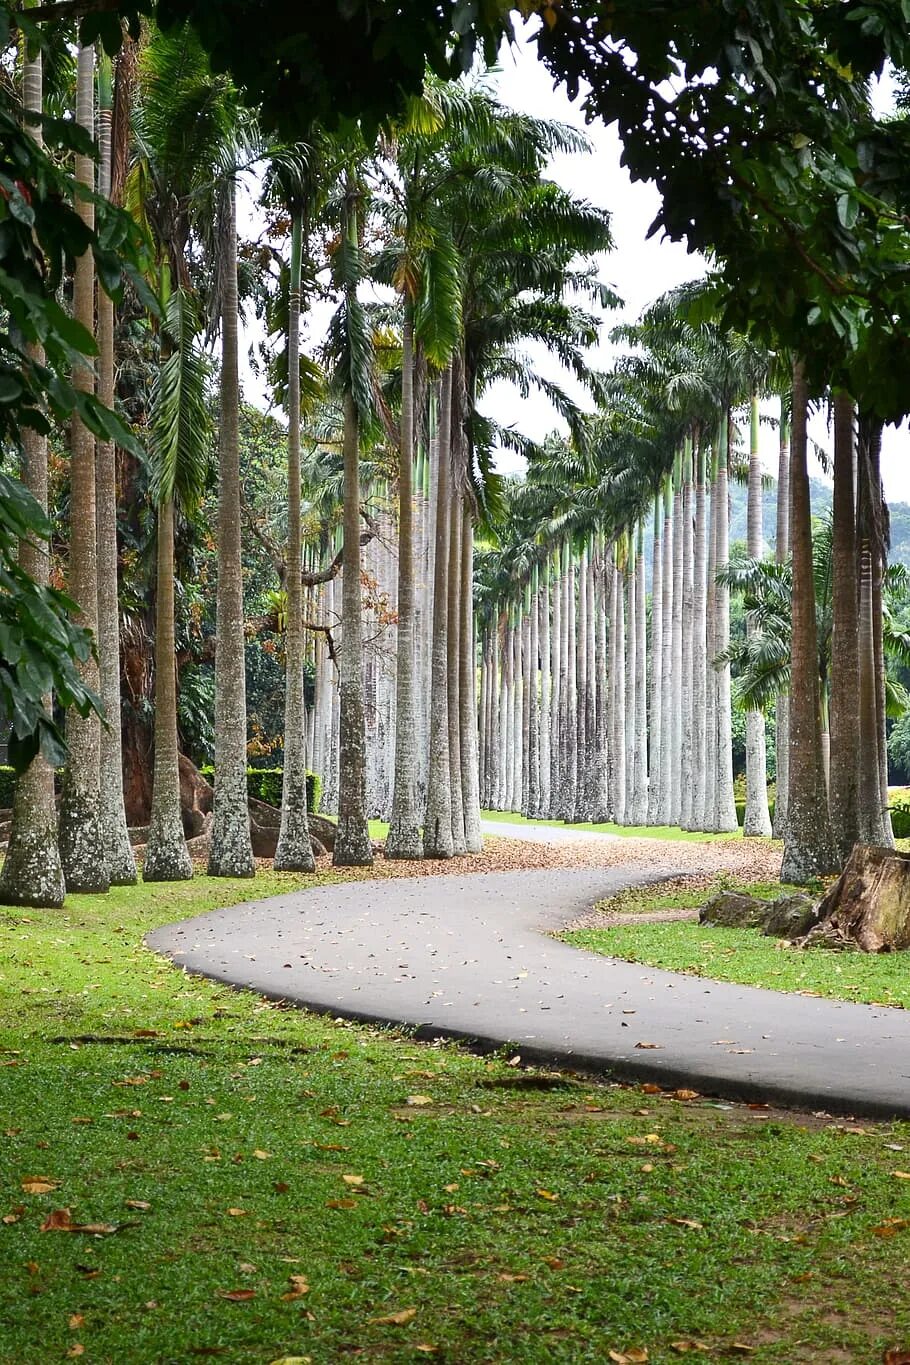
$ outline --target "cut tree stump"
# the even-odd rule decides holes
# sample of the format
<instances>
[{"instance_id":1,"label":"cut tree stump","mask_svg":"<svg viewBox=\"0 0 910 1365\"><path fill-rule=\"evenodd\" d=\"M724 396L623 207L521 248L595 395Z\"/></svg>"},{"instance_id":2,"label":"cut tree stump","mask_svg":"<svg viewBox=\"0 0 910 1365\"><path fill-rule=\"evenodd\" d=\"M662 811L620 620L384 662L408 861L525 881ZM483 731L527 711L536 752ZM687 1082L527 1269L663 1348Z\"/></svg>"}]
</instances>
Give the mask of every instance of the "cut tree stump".
<instances>
[{"instance_id":1,"label":"cut tree stump","mask_svg":"<svg viewBox=\"0 0 910 1365\"><path fill-rule=\"evenodd\" d=\"M910 855L883 846L856 844L841 875L818 906L819 922L802 941L802 946L857 948L865 952L884 952L910 949Z\"/></svg>"}]
</instances>

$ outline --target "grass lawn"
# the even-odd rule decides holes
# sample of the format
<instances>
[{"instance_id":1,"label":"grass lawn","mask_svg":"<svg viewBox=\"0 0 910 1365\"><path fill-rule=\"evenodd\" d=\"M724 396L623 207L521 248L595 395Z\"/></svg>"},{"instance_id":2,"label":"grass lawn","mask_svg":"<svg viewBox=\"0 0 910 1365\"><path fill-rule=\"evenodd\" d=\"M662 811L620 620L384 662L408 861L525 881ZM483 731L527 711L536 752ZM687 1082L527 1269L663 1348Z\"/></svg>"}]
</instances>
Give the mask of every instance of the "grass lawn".
<instances>
[{"instance_id":1,"label":"grass lawn","mask_svg":"<svg viewBox=\"0 0 910 1365\"><path fill-rule=\"evenodd\" d=\"M733 929L687 921L576 930L561 936L568 942L590 950L644 965L743 984L869 1003L879 1003L910 1008L910 976L906 954L873 954L794 949L751 929ZM673 907L695 908L712 895L713 889L651 893L647 888L623 894L614 907L625 912L645 912ZM766 899L799 889L775 884L742 884L728 881L729 889L742 890Z\"/></svg>"},{"instance_id":2,"label":"grass lawn","mask_svg":"<svg viewBox=\"0 0 910 1365\"><path fill-rule=\"evenodd\" d=\"M0 1357L4 1365L37 1365L77 1358L106 1365L182 1365L205 1359L248 1365L292 1360L331 1365L354 1358L372 1362L583 1362L742 1358L763 1362L873 1362L887 1346L910 1345L906 1276L910 1216L910 1125L832 1122L537 1073L365 1028L339 1025L186 976L142 947L142 933L167 920L301 884L302 878L272 874L247 883L210 881L113 891L108 897L72 897L61 913L0 909Z\"/></svg>"},{"instance_id":3,"label":"grass lawn","mask_svg":"<svg viewBox=\"0 0 910 1365\"><path fill-rule=\"evenodd\" d=\"M484 810L481 814L484 820L506 823L515 823L569 829L574 831L604 833L627 837L649 838L693 842L706 842L729 841L743 838L741 830L727 834L708 834L686 831L676 827L635 827L606 823L572 823L555 820L537 820L527 819L517 812L508 812Z\"/></svg>"}]
</instances>

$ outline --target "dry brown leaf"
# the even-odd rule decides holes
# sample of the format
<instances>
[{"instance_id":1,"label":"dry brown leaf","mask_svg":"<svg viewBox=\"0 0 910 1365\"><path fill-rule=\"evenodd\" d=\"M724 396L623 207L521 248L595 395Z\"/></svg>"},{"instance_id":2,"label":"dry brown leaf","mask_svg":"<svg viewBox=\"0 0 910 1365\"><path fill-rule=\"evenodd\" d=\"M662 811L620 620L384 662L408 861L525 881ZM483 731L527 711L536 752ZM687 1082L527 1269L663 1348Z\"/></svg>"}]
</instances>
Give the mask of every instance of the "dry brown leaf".
<instances>
[{"instance_id":1,"label":"dry brown leaf","mask_svg":"<svg viewBox=\"0 0 910 1365\"><path fill-rule=\"evenodd\" d=\"M610 1349L607 1357L617 1365L644 1365L649 1359L647 1348L630 1348L622 1352Z\"/></svg>"},{"instance_id":2,"label":"dry brown leaf","mask_svg":"<svg viewBox=\"0 0 910 1365\"><path fill-rule=\"evenodd\" d=\"M561 1258L553 1256L543 1258L545 1263L551 1270L558 1270L564 1268L564 1262Z\"/></svg>"},{"instance_id":3,"label":"dry brown leaf","mask_svg":"<svg viewBox=\"0 0 910 1365\"><path fill-rule=\"evenodd\" d=\"M79 1343L76 1343L67 1350L67 1357L72 1358L76 1358L81 1356L84 1354L85 1348L83 1344Z\"/></svg>"},{"instance_id":4,"label":"dry brown leaf","mask_svg":"<svg viewBox=\"0 0 910 1365\"><path fill-rule=\"evenodd\" d=\"M700 1097L700 1093L690 1089L682 1088L674 1091L673 1094L676 1099L683 1101L689 1101Z\"/></svg>"},{"instance_id":5,"label":"dry brown leaf","mask_svg":"<svg viewBox=\"0 0 910 1365\"><path fill-rule=\"evenodd\" d=\"M150 1202L142 1200L131 1199L125 1201L125 1207L134 1210L141 1211L145 1211L149 1210L151 1206Z\"/></svg>"},{"instance_id":6,"label":"dry brown leaf","mask_svg":"<svg viewBox=\"0 0 910 1365\"><path fill-rule=\"evenodd\" d=\"M743 1342L736 1341L732 1343L729 1349L734 1352L741 1354L751 1354L758 1348L754 1346Z\"/></svg>"},{"instance_id":7,"label":"dry brown leaf","mask_svg":"<svg viewBox=\"0 0 910 1365\"><path fill-rule=\"evenodd\" d=\"M910 1226L910 1219L900 1218L891 1218L883 1221L883 1223L872 1228L873 1234L882 1237L891 1237Z\"/></svg>"},{"instance_id":8,"label":"dry brown leaf","mask_svg":"<svg viewBox=\"0 0 910 1365\"><path fill-rule=\"evenodd\" d=\"M21 1213L14 1211L4 1215L0 1221L4 1225L11 1225L17 1223L21 1217Z\"/></svg>"},{"instance_id":9,"label":"dry brown leaf","mask_svg":"<svg viewBox=\"0 0 910 1365\"><path fill-rule=\"evenodd\" d=\"M664 1046L653 1042L643 1041L639 1041L634 1045L636 1049L645 1050L660 1050Z\"/></svg>"},{"instance_id":10,"label":"dry brown leaf","mask_svg":"<svg viewBox=\"0 0 910 1365\"><path fill-rule=\"evenodd\" d=\"M77 1330L84 1325L84 1316L81 1314L72 1314L68 1321L68 1326L70 1330Z\"/></svg>"},{"instance_id":11,"label":"dry brown leaf","mask_svg":"<svg viewBox=\"0 0 910 1365\"><path fill-rule=\"evenodd\" d=\"M406 1104L411 1107L422 1107L434 1104L432 1096L424 1094L415 1094L407 1096Z\"/></svg>"},{"instance_id":12,"label":"dry brown leaf","mask_svg":"<svg viewBox=\"0 0 910 1365\"><path fill-rule=\"evenodd\" d=\"M438 1353L439 1347L433 1344L427 1343L416 1343L411 1349L419 1353L428 1355Z\"/></svg>"},{"instance_id":13,"label":"dry brown leaf","mask_svg":"<svg viewBox=\"0 0 910 1365\"><path fill-rule=\"evenodd\" d=\"M678 1217L668 1217L666 1221L672 1224L692 1229L701 1229L704 1225L697 1220Z\"/></svg>"},{"instance_id":14,"label":"dry brown leaf","mask_svg":"<svg viewBox=\"0 0 910 1365\"><path fill-rule=\"evenodd\" d=\"M351 1186L357 1187L362 1186L365 1182L365 1176L358 1174L343 1174L342 1178L345 1183Z\"/></svg>"},{"instance_id":15,"label":"dry brown leaf","mask_svg":"<svg viewBox=\"0 0 910 1365\"><path fill-rule=\"evenodd\" d=\"M357 1200L349 1198L343 1198L341 1199L331 1199L326 1201L325 1206L330 1209L354 1209L357 1205Z\"/></svg>"},{"instance_id":16,"label":"dry brown leaf","mask_svg":"<svg viewBox=\"0 0 910 1365\"><path fill-rule=\"evenodd\" d=\"M298 1274L288 1276L288 1280L291 1289L281 1296L282 1301L292 1301L301 1298L309 1292L310 1286L305 1276Z\"/></svg>"},{"instance_id":17,"label":"dry brown leaf","mask_svg":"<svg viewBox=\"0 0 910 1365\"><path fill-rule=\"evenodd\" d=\"M60 1187L61 1181L42 1175L28 1177L22 1180L21 1185L23 1192L33 1195L46 1194Z\"/></svg>"},{"instance_id":18,"label":"dry brown leaf","mask_svg":"<svg viewBox=\"0 0 910 1365\"><path fill-rule=\"evenodd\" d=\"M688 1339L670 1342L671 1349L680 1354L682 1354L694 1351L699 1352L706 1352L710 1350L708 1344L697 1339Z\"/></svg>"},{"instance_id":19,"label":"dry brown leaf","mask_svg":"<svg viewBox=\"0 0 910 1365\"><path fill-rule=\"evenodd\" d=\"M417 1314L417 1307L410 1307L386 1315L371 1319L370 1322L376 1325L386 1325L403 1326L410 1322Z\"/></svg>"},{"instance_id":20,"label":"dry brown leaf","mask_svg":"<svg viewBox=\"0 0 910 1365\"><path fill-rule=\"evenodd\" d=\"M527 1282L531 1277L526 1274L515 1274L507 1272L503 1272L496 1277L500 1281L510 1283L518 1283Z\"/></svg>"},{"instance_id":21,"label":"dry brown leaf","mask_svg":"<svg viewBox=\"0 0 910 1365\"><path fill-rule=\"evenodd\" d=\"M43 1232L56 1230L65 1231L71 1231L73 1227L69 1208L50 1211L39 1229Z\"/></svg>"},{"instance_id":22,"label":"dry brown leaf","mask_svg":"<svg viewBox=\"0 0 910 1365\"><path fill-rule=\"evenodd\" d=\"M890 1173L893 1178L904 1180L910 1180L910 1172L908 1172L897 1170L890 1172Z\"/></svg>"},{"instance_id":23,"label":"dry brown leaf","mask_svg":"<svg viewBox=\"0 0 910 1365\"><path fill-rule=\"evenodd\" d=\"M653 1083L644 1083L639 1088L641 1093L653 1095L662 1093L662 1087Z\"/></svg>"},{"instance_id":24,"label":"dry brown leaf","mask_svg":"<svg viewBox=\"0 0 910 1365\"><path fill-rule=\"evenodd\" d=\"M270 1365L311 1365L312 1357L308 1355L306 1356L290 1356L282 1357L270 1362Z\"/></svg>"},{"instance_id":25,"label":"dry brown leaf","mask_svg":"<svg viewBox=\"0 0 910 1365\"><path fill-rule=\"evenodd\" d=\"M226 1212L229 1216L236 1217L242 1217L247 1216L247 1211L238 1207L231 1207L226 1210Z\"/></svg>"},{"instance_id":26,"label":"dry brown leaf","mask_svg":"<svg viewBox=\"0 0 910 1365\"><path fill-rule=\"evenodd\" d=\"M910 1365L910 1347L904 1348L899 1348L895 1347L887 1350L884 1355L883 1360L883 1365Z\"/></svg>"},{"instance_id":27,"label":"dry brown leaf","mask_svg":"<svg viewBox=\"0 0 910 1365\"><path fill-rule=\"evenodd\" d=\"M254 1158L261 1160L265 1160L270 1159L272 1154L261 1149L254 1149L253 1154Z\"/></svg>"},{"instance_id":28,"label":"dry brown leaf","mask_svg":"<svg viewBox=\"0 0 910 1365\"><path fill-rule=\"evenodd\" d=\"M237 1289L228 1291L222 1290L217 1291L219 1297L230 1302L245 1302L253 1299L256 1295L256 1291L252 1289Z\"/></svg>"}]
</instances>

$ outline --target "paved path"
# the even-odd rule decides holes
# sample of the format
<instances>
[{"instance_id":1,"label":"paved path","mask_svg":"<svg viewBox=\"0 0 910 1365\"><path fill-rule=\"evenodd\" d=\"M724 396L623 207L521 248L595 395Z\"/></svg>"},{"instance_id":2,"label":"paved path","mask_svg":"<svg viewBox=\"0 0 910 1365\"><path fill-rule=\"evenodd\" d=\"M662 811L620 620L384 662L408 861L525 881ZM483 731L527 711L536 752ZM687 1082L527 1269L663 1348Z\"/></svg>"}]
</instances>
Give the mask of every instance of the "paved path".
<instances>
[{"instance_id":1,"label":"paved path","mask_svg":"<svg viewBox=\"0 0 910 1365\"><path fill-rule=\"evenodd\" d=\"M547 844L606 841L614 844L625 836L567 826L552 826L530 823L481 820L482 832L487 835Z\"/></svg>"},{"instance_id":2,"label":"paved path","mask_svg":"<svg viewBox=\"0 0 910 1365\"><path fill-rule=\"evenodd\" d=\"M910 1117L910 1012L770 992L658 971L580 951L545 936L619 888L673 873L669 864L647 870L559 870L371 881L317 888L225 909L155 931L146 941L188 970L341 1017L411 1025L423 1037L456 1037L486 1047L506 1044L524 1059L746 1099L771 1100L795 1107L870 1115Z\"/></svg>"}]
</instances>

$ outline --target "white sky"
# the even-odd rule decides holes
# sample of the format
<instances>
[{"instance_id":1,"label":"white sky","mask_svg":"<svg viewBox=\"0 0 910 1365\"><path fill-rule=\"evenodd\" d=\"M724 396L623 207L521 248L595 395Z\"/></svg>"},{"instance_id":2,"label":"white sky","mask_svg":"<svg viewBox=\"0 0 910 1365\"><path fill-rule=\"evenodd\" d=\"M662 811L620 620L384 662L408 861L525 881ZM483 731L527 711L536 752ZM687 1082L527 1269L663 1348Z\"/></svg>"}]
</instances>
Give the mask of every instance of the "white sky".
<instances>
[{"instance_id":1,"label":"white sky","mask_svg":"<svg viewBox=\"0 0 910 1365\"><path fill-rule=\"evenodd\" d=\"M606 335L620 321L633 321L649 303L673 286L694 279L704 272L703 258L689 254L681 244L645 236L659 206L659 194L651 184L633 183L620 163L621 144L615 131L598 123L586 125L578 105L570 102L562 88L553 88L552 80L524 39L514 48L502 47L499 69L487 78L503 103L538 117L555 119L584 130L592 144L592 154L555 157L548 173L565 188L610 211L615 249L601 258L600 275L622 298L624 306L605 315L602 342L593 350L592 359L606 366L613 352ZM547 399L534 393L525 401L510 385L500 383L488 392L482 406L496 419L538 440L561 423ZM886 430L883 443L882 464L886 496L892 501L910 501L910 438L906 427ZM577 397L582 397L577 385L540 346L528 346L527 353L547 376L558 380ZM762 455L769 472L777 473L776 435L772 429L762 426ZM264 406L262 382L248 372L244 384L248 398ZM811 424L811 437L827 450L831 444L824 420L819 416ZM521 461L505 452L500 465L505 470L520 468ZM253 341L253 329L248 329L247 343Z\"/></svg>"}]
</instances>

